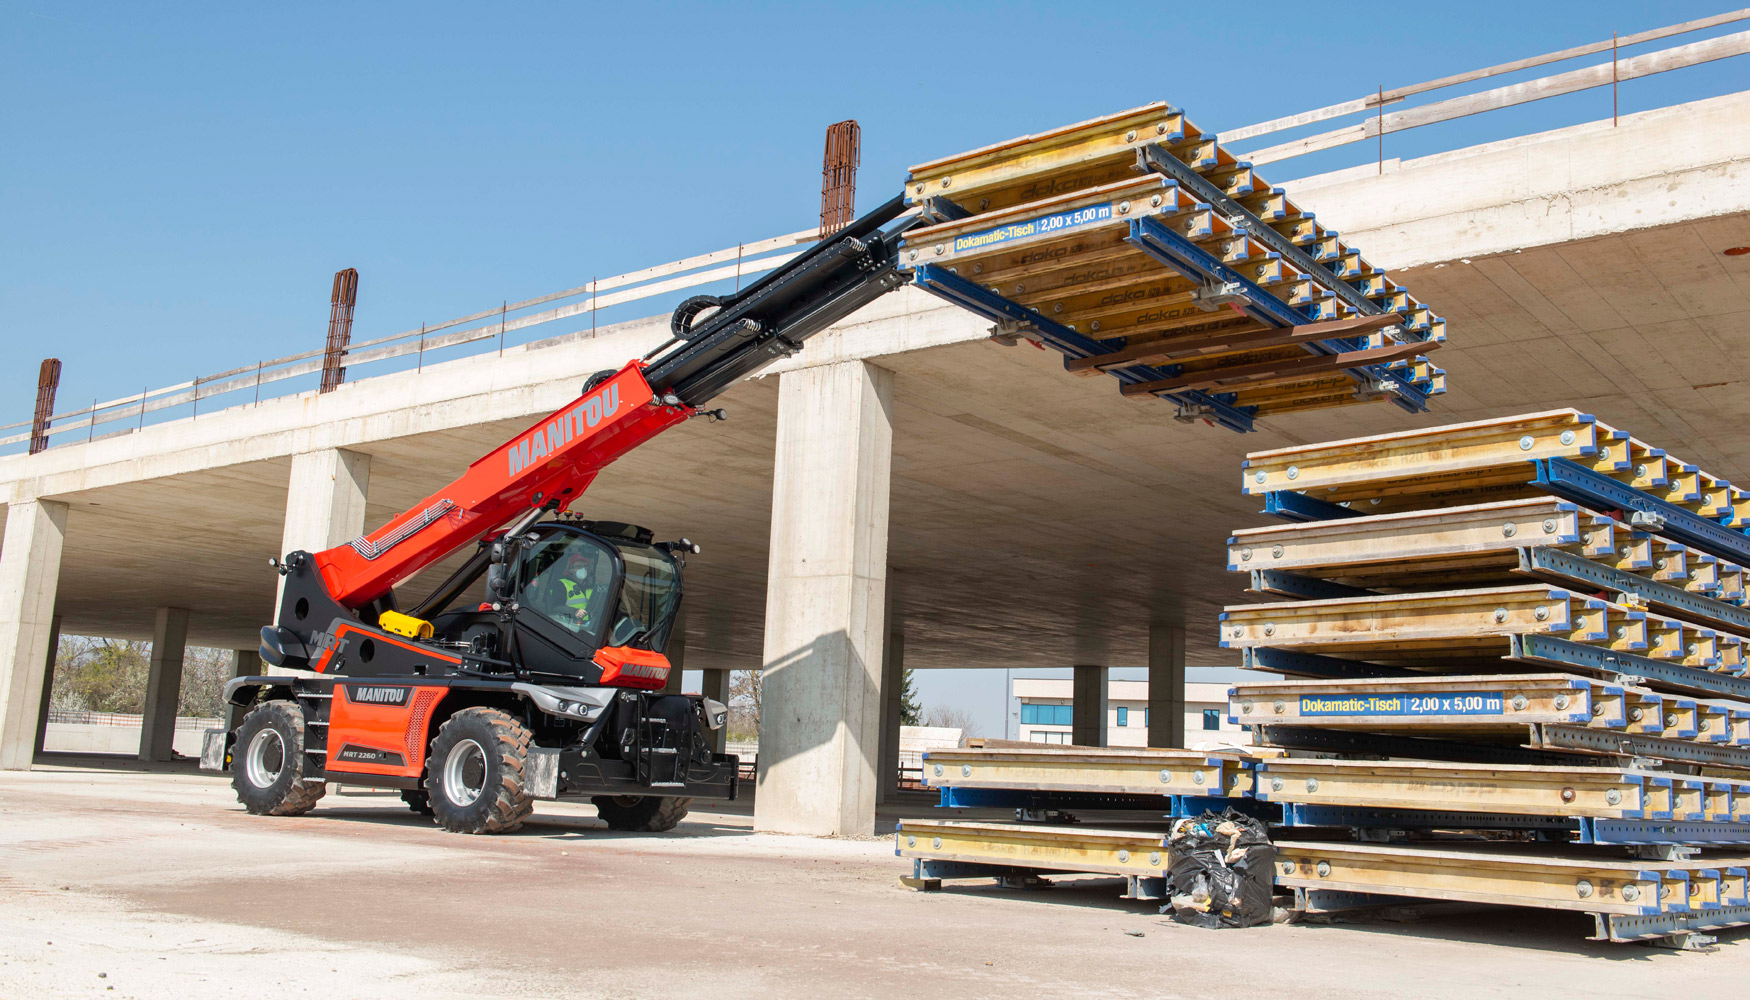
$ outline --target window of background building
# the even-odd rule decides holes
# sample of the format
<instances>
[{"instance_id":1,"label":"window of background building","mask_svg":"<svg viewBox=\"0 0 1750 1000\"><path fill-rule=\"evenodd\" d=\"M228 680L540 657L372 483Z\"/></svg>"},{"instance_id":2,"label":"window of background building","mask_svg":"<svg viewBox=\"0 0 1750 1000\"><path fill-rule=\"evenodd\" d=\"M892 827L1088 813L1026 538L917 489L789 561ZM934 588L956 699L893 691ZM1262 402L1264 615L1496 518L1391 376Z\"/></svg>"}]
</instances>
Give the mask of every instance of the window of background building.
<instances>
[{"instance_id":1,"label":"window of background building","mask_svg":"<svg viewBox=\"0 0 1750 1000\"><path fill-rule=\"evenodd\" d=\"M1116 710L1116 725L1119 727L1128 727L1129 708L1125 707L1118 707Z\"/></svg>"},{"instance_id":2,"label":"window of background building","mask_svg":"<svg viewBox=\"0 0 1750 1000\"><path fill-rule=\"evenodd\" d=\"M1203 730L1219 730L1221 719L1219 709L1205 709L1202 714L1203 718Z\"/></svg>"},{"instance_id":3,"label":"window of background building","mask_svg":"<svg viewBox=\"0 0 1750 1000\"><path fill-rule=\"evenodd\" d=\"M1021 723L1031 725L1073 725L1073 710L1071 705L1052 705L1023 703L1021 710Z\"/></svg>"}]
</instances>

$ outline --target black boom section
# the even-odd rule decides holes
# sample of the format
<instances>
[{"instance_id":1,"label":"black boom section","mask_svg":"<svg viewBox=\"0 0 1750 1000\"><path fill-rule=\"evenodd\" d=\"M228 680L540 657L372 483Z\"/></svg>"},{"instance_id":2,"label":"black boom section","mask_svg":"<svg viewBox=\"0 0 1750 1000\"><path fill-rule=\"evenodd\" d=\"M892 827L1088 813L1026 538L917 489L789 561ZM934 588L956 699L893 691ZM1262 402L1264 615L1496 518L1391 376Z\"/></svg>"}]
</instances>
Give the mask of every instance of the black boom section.
<instances>
[{"instance_id":1,"label":"black boom section","mask_svg":"<svg viewBox=\"0 0 1750 1000\"><path fill-rule=\"evenodd\" d=\"M694 297L676 309L672 323L675 334L644 374L657 394L672 393L687 405L700 406L738 380L780 357L798 352L807 338L907 281L896 270L899 235L916 217L886 233L881 228L907 212L902 197L895 198L734 295Z\"/></svg>"}]
</instances>

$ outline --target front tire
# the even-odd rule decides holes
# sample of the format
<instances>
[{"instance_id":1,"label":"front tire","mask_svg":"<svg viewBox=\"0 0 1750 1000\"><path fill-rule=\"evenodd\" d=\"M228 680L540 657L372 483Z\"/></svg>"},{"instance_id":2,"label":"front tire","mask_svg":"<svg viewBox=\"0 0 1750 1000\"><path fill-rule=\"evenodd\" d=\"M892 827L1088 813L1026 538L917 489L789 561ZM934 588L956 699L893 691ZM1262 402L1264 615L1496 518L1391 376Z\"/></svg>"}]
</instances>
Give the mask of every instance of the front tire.
<instances>
[{"instance_id":1,"label":"front tire","mask_svg":"<svg viewBox=\"0 0 1750 1000\"><path fill-rule=\"evenodd\" d=\"M305 751L305 729L303 712L295 702L276 700L261 703L248 713L238 730L233 757L233 785L239 800L249 813L259 815L298 815L308 812L325 793L327 787L321 777L309 777L309 756Z\"/></svg>"},{"instance_id":2,"label":"front tire","mask_svg":"<svg viewBox=\"0 0 1750 1000\"><path fill-rule=\"evenodd\" d=\"M425 790L436 822L448 831L471 834L495 834L515 831L532 812L532 798L525 789L524 777L531 734L520 721L499 709L471 708L455 713L441 728L433 741L426 764Z\"/></svg>"},{"instance_id":3,"label":"front tire","mask_svg":"<svg viewBox=\"0 0 1750 1000\"><path fill-rule=\"evenodd\" d=\"M688 813L692 798L648 796L596 796L591 799L600 817L611 830L633 832L663 832L674 829Z\"/></svg>"},{"instance_id":4,"label":"front tire","mask_svg":"<svg viewBox=\"0 0 1750 1000\"><path fill-rule=\"evenodd\" d=\"M412 812L431 818L434 814L429 795L425 790L403 790L400 794L401 798Z\"/></svg>"}]
</instances>

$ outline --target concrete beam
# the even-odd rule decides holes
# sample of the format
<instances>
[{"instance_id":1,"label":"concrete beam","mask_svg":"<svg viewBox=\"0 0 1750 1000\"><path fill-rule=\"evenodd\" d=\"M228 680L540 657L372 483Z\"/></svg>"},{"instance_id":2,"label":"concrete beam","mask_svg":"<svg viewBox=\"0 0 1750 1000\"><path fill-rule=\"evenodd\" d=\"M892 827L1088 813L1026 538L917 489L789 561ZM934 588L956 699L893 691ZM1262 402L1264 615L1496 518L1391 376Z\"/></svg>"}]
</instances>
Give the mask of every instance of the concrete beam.
<instances>
[{"instance_id":1,"label":"concrete beam","mask_svg":"<svg viewBox=\"0 0 1750 1000\"><path fill-rule=\"evenodd\" d=\"M143 761L170 761L173 755L173 744L185 652L189 612L185 609L165 607L157 609L140 739L139 759Z\"/></svg>"},{"instance_id":2,"label":"concrete beam","mask_svg":"<svg viewBox=\"0 0 1750 1000\"><path fill-rule=\"evenodd\" d=\"M1692 220L1750 212L1750 140L1742 124L1750 114L1750 91L1622 116L1619 124L1604 120L1480 145L1406 161L1386 160L1382 171L1374 164L1285 182L1295 200L1324 220L1337 220L1346 242L1362 248L1371 262L1396 270L1463 257L1471 258Z\"/></svg>"},{"instance_id":3,"label":"concrete beam","mask_svg":"<svg viewBox=\"0 0 1750 1000\"><path fill-rule=\"evenodd\" d=\"M892 374L860 360L784 373L780 382L764 639L763 713L755 826L757 830L824 836L868 836L873 829L879 747L881 673L886 636L884 620L892 441Z\"/></svg>"},{"instance_id":4,"label":"concrete beam","mask_svg":"<svg viewBox=\"0 0 1750 1000\"><path fill-rule=\"evenodd\" d=\"M341 545L361 535L364 531L371 458L366 454L338 449L326 449L295 455L292 460L281 554L300 549L315 552Z\"/></svg>"},{"instance_id":5,"label":"concrete beam","mask_svg":"<svg viewBox=\"0 0 1750 1000\"><path fill-rule=\"evenodd\" d=\"M314 553L346 543L364 533L371 458L366 454L338 449L323 449L293 456L288 487L286 512L280 551L281 555L300 550ZM278 620L280 595L276 588L274 619Z\"/></svg>"},{"instance_id":6,"label":"concrete beam","mask_svg":"<svg viewBox=\"0 0 1750 1000\"><path fill-rule=\"evenodd\" d=\"M54 678L61 627L61 616L55 615L51 620L50 631L44 663L44 668L33 749L33 753L39 753L43 750L52 699Z\"/></svg>"},{"instance_id":7,"label":"concrete beam","mask_svg":"<svg viewBox=\"0 0 1750 1000\"><path fill-rule=\"evenodd\" d=\"M31 499L9 503L0 548L0 768L12 770L29 769L34 753L46 662L49 654L68 505L59 502Z\"/></svg>"},{"instance_id":8,"label":"concrete beam","mask_svg":"<svg viewBox=\"0 0 1750 1000\"><path fill-rule=\"evenodd\" d=\"M1072 704L1072 743L1076 745L1102 747L1107 745L1108 691L1108 668L1103 666L1077 665L1073 669Z\"/></svg>"},{"instance_id":9,"label":"concrete beam","mask_svg":"<svg viewBox=\"0 0 1750 1000\"><path fill-rule=\"evenodd\" d=\"M1182 625L1157 624L1150 626L1148 662L1148 746L1159 748L1177 748L1185 746L1185 698L1186 630Z\"/></svg>"}]
</instances>

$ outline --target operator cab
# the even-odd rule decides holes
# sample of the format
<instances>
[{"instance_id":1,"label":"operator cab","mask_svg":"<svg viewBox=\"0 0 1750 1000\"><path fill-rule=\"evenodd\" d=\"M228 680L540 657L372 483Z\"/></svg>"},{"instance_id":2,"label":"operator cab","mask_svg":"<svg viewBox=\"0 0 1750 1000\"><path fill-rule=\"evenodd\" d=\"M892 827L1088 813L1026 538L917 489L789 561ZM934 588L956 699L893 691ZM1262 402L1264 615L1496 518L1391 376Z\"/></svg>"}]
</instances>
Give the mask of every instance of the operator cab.
<instances>
[{"instance_id":1,"label":"operator cab","mask_svg":"<svg viewBox=\"0 0 1750 1000\"><path fill-rule=\"evenodd\" d=\"M681 560L674 554L675 544L654 542L650 530L618 522L556 521L534 525L506 548L504 564L489 574L489 592L495 589L515 608L514 631L521 664L531 671L579 677L587 683L600 678L601 668L593 662L595 652L607 646L662 652L667 644L681 596Z\"/></svg>"}]
</instances>

